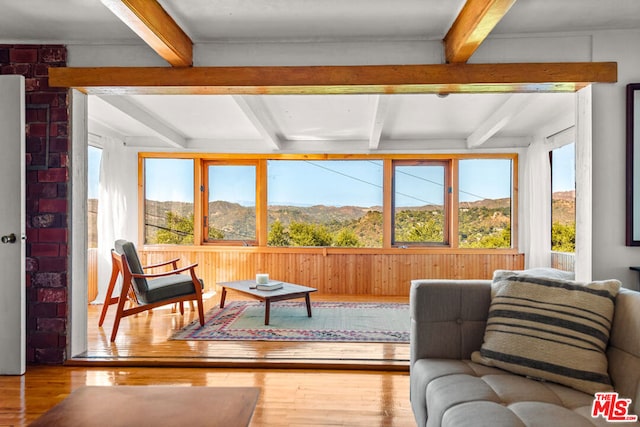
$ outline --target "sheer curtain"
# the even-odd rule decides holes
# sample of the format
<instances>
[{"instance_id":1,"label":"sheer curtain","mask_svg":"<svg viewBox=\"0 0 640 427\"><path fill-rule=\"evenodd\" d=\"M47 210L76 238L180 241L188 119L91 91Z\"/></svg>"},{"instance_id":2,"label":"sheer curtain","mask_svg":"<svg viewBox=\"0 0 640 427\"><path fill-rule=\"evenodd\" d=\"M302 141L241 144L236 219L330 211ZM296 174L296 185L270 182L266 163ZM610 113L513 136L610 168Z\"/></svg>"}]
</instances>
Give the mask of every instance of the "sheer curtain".
<instances>
[{"instance_id":1,"label":"sheer curtain","mask_svg":"<svg viewBox=\"0 0 640 427\"><path fill-rule=\"evenodd\" d=\"M544 139L540 139L531 144L527 151L524 172L523 192L524 218L521 236L523 243L523 248L526 255L526 268L549 267L551 262L551 176L549 158L549 147Z\"/></svg>"},{"instance_id":2,"label":"sheer curtain","mask_svg":"<svg viewBox=\"0 0 640 427\"><path fill-rule=\"evenodd\" d=\"M126 186L131 185L131 182L127 182L127 177L130 173L127 169L127 150L122 141L109 137L102 137L103 149L100 166L99 195L97 219L98 235L98 295L93 303L102 304L105 300L112 267L111 256L111 250L116 239L127 238L130 228L127 221L136 221L135 209L128 207ZM117 292L122 284L118 283ZM136 181L133 181L133 186L136 187Z\"/></svg>"},{"instance_id":3,"label":"sheer curtain","mask_svg":"<svg viewBox=\"0 0 640 427\"><path fill-rule=\"evenodd\" d=\"M521 230L521 235L523 243L523 248L526 254L526 268L547 267L551 266L551 168L549 156L550 151L576 141L576 128L572 126L568 128L549 136L540 138L530 145L527 151L524 170L523 196L524 210L523 226Z\"/></svg>"}]
</instances>

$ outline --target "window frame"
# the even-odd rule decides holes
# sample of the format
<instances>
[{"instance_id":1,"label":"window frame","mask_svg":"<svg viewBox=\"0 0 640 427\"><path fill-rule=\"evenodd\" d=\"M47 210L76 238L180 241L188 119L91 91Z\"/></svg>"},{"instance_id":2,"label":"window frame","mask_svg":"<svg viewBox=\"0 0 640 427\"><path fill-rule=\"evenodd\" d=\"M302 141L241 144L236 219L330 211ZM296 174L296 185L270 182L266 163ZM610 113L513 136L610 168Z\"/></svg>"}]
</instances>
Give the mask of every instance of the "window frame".
<instances>
[{"instance_id":1,"label":"window frame","mask_svg":"<svg viewBox=\"0 0 640 427\"><path fill-rule=\"evenodd\" d=\"M451 223L452 165L452 160L420 159L413 159L411 160L403 159L401 160L392 160L392 168L393 172L391 194L391 246L404 248L411 247L422 247L426 246L433 247L450 247ZM395 236L396 232L395 220L396 212L396 166L443 166L443 242L413 242L397 241Z\"/></svg>"},{"instance_id":2,"label":"window frame","mask_svg":"<svg viewBox=\"0 0 640 427\"><path fill-rule=\"evenodd\" d=\"M246 246L247 242L255 249L272 252L286 252L317 251L337 253L394 253L400 250L407 252L444 252L468 253L489 252L518 253L518 152L459 154L279 154L256 154L143 152L138 152L139 198L139 222L142 226L144 216L144 159L149 158L185 158L194 159L194 246L206 248ZM267 245L267 160L369 160L381 160L383 164L383 223L382 248L320 247L272 247ZM511 199L511 248L458 248L458 163L459 159L510 159L512 166ZM446 185L449 189L445 195L445 227L444 232L447 237L447 244L393 244L393 183L394 163L401 164L437 162L448 164L448 170L445 174ZM248 242L227 240L210 242L204 239L205 230L203 222L205 211L205 164L211 163L237 165L256 165L256 241ZM144 245L143 226L139 230L140 242Z\"/></svg>"},{"instance_id":3,"label":"window frame","mask_svg":"<svg viewBox=\"0 0 640 427\"><path fill-rule=\"evenodd\" d=\"M553 253L566 253L575 255L575 242L574 244L574 252L566 252L557 250L553 248L554 214L553 216L554 205L553 201L554 189L554 177L558 177L554 172L558 170L554 166L554 154L558 153L559 150L568 146L573 145L574 165L573 176L574 180L573 184L574 198L574 209L576 201L575 199L576 185L575 181L577 172L575 162L575 155L576 145L575 141L559 145L552 148L548 151L549 161L549 172L550 178L549 183L550 187L549 189L550 205L549 220L550 224L549 235L549 244L550 242L549 250ZM574 228L577 222L576 217L576 213L574 210Z\"/></svg>"},{"instance_id":4,"label":"window frame","mask_svg":"<svg viewBox=\"0 0 640 427\"><path fill-rule=\"evenodd\" d=\"M194 169L194 177L193 181L194 189L194 204L193 208L194 222L193 241L194 239L193 247L200 242L199 238L198 229L195 225L200 211L200 204L195 189L198 185L196 171L199 171L198 166L200 162L192 156L184 155L177 153L149 153L145 156L138 155L138 240L140 245L153 246L161 246L166 244L150 244L146 243L146 186L145 188L146 181L145 160L150 159L177 159L192 160Z\"/></svg>"},{"instance_id":5,"label":"window frame","mask_svg":"<svg viewBox=\"0 0 640 427\"><path fill-rule=\"evenodd\" d=\"M460 249L477 249L479 248L460 247L460 227L461 223L460 216L460 184L459 179L460 169L460 162L466 160L510 160L510 169L511 183L509 196L510 200L510 248L517 248L517 222L517 182L518 176L517 157L515 158L488 156L482 157L470 156L468 157L460 158L456 160L456 180L455 191L456 195L455 199L456 205L455 216L456 220L455 224L456 244ZM492 248L495 249L508 249L506 248Z\"/></svg>"},{"instance_id":6,"label":"window frame","mask_svg":"<svg viewBox=\"0 0 640 427\"><path fill-rule=\"evenodd\" d=\"M200 241L204 244L230 245L235 246L254 246L258 245L259 237L259 225L257 212L259 204L259 193L258 189L260 184L259 175L259 162L256 160L234 161L228 160L206 160L201 160L202 176L202 182L200 188L202 204L202 211L201 220L198 225L201 230L201 237ZM208 234L209 202L208 198L209 192L209 166L255 166L255 208L256 210L255 239L250 240L216 239L208 240Z\"/></svg>"}]
</instances>

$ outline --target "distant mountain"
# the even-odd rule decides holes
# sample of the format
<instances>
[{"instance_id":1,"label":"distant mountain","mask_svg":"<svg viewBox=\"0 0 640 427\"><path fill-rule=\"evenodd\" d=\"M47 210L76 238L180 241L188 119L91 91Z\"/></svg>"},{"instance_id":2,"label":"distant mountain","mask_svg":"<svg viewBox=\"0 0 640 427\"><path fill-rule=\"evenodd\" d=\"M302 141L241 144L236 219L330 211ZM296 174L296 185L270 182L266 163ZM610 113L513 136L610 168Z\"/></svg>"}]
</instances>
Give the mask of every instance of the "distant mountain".
<instances>
[{"instance_id":1,"label":"distant mountain","mask_svg":"<svg viewBox=\"0 0 640 427\"><path fill-rule=\"evenodd\" d=\"M552 199L555 200L560 200L558 199L567 200L575 200L576 195L575 190L570 190L572 191L566 191L554 192L552 195Z\"/></svg>"},{"instance_id":2,"label":"distant mountain","mask_svg":"<svg viewBox=\"0 0 640 427\"><path fill-rule=\"evenodd\" d=\"M382 208L378 206L373 207L344 206L336 207L321 205L307 207L287 206L270 206L268 211L269 221L279 220L285 226L292 222L303 222L328 223L350 221L356 220L364 216L370 211L377 211L381 212Z\"/></svg>"},{"instance_id":3,"label":"distant mountain","mask_svg":"<svg viewBox=\"0 0 640 427\"><path fill-rule=\"evenodd\" d=\"M567 224L575 222L575 191L566 191L562 192L554 192L552 196L552 222L554 223L558 222L562 224Z\"/></svg>"},{"instance_id":4,"label":"distant mountain","mask_svg":"<svg viewBox=\"0 0 640 427\"><path fill-rule=\"evenodd\" d=\"M280 221L286 229L291 222L314 223L324 224L332 232L345 228L353 230L360 240L368 246L380 246L380 237L382 233L382 207L378 206L367 207L351 206L342 206L338 207L319 205L306 207L277 205L268 207L268 222ZM255 208L222 201L216 201L209 204L209 224L224 233L226 238L247 240L255 238ZM474 218L473 228L492 229L508 221L510 198L502 198L460 203L461 214L466 212L464 218ZM167 213L171 212L183 217L191 217L193 213L193 203L147 201L145 222L151 226L147 231L153 234L158 229L166 226ZM554 222L570 223L575 221L575 191L555 192L552 197L552 212ZM88 204L89 240L90 247L95 247L97 239L97 199L89 199ZM405 208L406 210L427 211L439 211L443 207L436 205L425 205L418 207ZM477 210L478 215L472 214Z\"/></svg>"},{"instance_id":5,"label":"distant mountain","mask_svg":"<svg viewBox=\"0 0 640 427\"><path fill-rule=\"evenodd\" d=\"M498 199L486 199L470 202L459 202L460 209L470 208L483 208L492 209L505 208L510 206L511 200L510 198L502 198Z\"/></svg>"}]
</instances>

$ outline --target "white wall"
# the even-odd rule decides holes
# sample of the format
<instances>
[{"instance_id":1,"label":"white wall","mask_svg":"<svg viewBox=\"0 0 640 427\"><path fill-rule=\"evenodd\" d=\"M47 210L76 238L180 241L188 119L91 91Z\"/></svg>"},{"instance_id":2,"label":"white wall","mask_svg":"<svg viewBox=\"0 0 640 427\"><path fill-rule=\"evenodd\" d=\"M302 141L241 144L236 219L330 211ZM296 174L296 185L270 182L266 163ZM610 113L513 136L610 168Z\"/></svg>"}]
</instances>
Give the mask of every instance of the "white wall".
<instances>
[{"instance_id":1,"label":"white wall","mask_svg":"<svg viewBox=\"0 0 640 427\"><path fill-rule=\"evenodd\" d=\"M622 281L625 286L634 289L640 289L638 273L629 270L629 266L640 265L640 247L625 247L626 178L625 180L626 142L625 126L626 118L626 84L640 82L640 30L636 31L598 33L593 38L593 61L618 61L618 84L594 85L593 90L593 273L594 279L616 278Z\"/></svg>"}]
</instances>

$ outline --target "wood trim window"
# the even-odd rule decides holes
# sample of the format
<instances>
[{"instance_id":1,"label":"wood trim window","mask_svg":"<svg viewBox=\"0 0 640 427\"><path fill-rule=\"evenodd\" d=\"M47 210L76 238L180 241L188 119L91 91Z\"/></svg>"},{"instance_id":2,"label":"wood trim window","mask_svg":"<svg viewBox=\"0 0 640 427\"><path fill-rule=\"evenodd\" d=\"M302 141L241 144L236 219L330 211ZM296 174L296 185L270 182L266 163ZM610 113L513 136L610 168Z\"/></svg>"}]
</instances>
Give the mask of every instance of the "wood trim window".
<instances>
[{"instance_id":1,"label":"wood trim window","mask_svg":"<svg viewBox=\"0 0 640 427\"><path fill-rule=\"evenodd\" d=\"M429 250L456 250L497 249L514 251L517 247L517 154L357 155L313 155L277 154L139 153L140 198L143 208L144 245L179 244L201 246L246 246L277 250L286 248L372 251L406 249ZM153 170L154 165L183 165L184 160L192 161L192 182L167 174L167 182L149 182L162 179L162 173ZM148 198L147 186L173 191L193 192L189 195ZM147 224L151 207L156 221L161 217L170 218L171 224ZM177 205L183 214L171 211ZM157 202L166 199L167 205Z\"/></svg>"},{"instance_id":2,"label":"wood trim window","mask_svg":"<svg viewBox=\"0 0 640 427\"><path fill-rule=\"evenodd\" d=\"M401 247L428 245L449 245L450 239L451 208L450 195L452 191L451 182L451 162L439 160L394 160L393 165L392 217L392 244Z\"/></svg>"},{"instance_id":3,"label":"wood trim window","mask_svg":"<svg viewBox=\"0 0 640 427\"><path fill-rule=\"evenodd\" d=\"M257 213L256 208L259 203L258 196L258 161L230 161L203 161L203 183L201 187L202 205L202 219L201 223L203 231L202 243L225 244L241 244L245 246L255 246L258 242Z\"/></svg>"}]
</instances>

